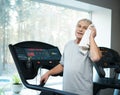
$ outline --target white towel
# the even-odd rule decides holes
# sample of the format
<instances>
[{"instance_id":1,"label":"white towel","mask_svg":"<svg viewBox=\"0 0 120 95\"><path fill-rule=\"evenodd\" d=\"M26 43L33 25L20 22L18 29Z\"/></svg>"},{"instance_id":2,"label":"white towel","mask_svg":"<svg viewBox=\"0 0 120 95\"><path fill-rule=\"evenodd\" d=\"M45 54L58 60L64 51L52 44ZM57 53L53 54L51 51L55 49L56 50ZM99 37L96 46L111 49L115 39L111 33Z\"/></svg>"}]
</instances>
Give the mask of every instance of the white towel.
<instances>
[{"instance_id":1,"label":"white towel","mask_svg":"<svg viewBox=\"0 0 120 95\"><path fill-rule=\"evenodd\" d=\"M89 41L89 37L91 32L92 31L88 28L95 25L91 24L90 24L84 34L79 44L80 50L81 53L86 54L89 49L89 44L90 46Z\"/></svg>"}]
</instances>

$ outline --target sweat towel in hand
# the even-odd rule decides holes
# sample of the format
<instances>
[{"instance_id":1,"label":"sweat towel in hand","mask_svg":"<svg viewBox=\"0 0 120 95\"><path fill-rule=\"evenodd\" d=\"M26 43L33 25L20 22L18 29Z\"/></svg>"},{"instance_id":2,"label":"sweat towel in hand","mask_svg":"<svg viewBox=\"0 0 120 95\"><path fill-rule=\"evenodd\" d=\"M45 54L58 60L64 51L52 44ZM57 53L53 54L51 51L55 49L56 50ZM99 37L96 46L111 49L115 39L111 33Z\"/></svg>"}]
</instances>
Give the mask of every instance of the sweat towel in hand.
<instances>
[{"instance_id":1,"label":"sweat towel in hand","mask_svg":"<svg viewBox=\"0 0 120 95\"><path fill-rule=\"evenodd\" d=\"M81 53L86 54L89 49L89 44L90 46L89 41L89 37L91 32L92 31L88 28L95 25L91 24L90 24L84 34L79 44L80 50Z\"/></svg>"}]
</instances>

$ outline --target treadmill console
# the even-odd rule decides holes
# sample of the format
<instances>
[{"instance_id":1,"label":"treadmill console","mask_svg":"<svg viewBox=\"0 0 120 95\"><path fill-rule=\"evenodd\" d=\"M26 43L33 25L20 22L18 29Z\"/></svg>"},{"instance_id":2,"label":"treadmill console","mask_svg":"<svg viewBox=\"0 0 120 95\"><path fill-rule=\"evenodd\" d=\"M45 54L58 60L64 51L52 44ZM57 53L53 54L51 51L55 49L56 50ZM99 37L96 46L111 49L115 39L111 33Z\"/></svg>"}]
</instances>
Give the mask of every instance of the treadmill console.
<instances>
[{"instance_id":1,"label":"treadmill console","mask_svg":"<svg viewBox=\"0 0 120 95\"><path fill-rule=\"evenodd\" d=\"M26 41L28 42L23 42L13 45L10 44L9 47L14 60L16 64L17 68L20 68L20 73L22 73L25 79L33 79L37 74L37 72L40 67L42 68L49 69L49 70L56 66L58 63L59 65L59 61L61 57L61 56L60 52L58 48L49 44L44 43L40 42L30 41ZM63 73L59 74L59 75L63 75L61 74Z\"/></svg>"}]
</instances>

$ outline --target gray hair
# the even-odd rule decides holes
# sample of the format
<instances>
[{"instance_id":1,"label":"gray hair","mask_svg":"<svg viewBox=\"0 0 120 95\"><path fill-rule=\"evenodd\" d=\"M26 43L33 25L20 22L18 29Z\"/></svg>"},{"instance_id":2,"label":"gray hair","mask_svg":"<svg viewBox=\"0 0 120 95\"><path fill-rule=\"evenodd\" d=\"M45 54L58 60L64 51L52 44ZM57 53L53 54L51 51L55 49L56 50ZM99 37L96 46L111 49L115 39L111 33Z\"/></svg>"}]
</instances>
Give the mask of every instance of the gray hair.
<instances>
[{"instance_id":1,"label":"gray hair","mask_svg":"<svg viewBox=\"0 0 120 95\"><path fill-rule=\"evenodd\" d=\"M87 23L92 24L92 21L88 19L85 18L80 20L79 19L78 23L82 21L86 22Z\"/></svg>"}]
</instances>

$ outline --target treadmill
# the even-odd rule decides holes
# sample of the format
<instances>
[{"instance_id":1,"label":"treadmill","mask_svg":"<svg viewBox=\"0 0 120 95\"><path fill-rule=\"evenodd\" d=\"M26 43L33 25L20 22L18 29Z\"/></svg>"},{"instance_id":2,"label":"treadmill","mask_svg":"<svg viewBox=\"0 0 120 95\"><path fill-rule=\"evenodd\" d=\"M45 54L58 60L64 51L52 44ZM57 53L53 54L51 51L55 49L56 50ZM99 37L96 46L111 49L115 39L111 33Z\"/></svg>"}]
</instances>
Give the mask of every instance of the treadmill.
<instances>
[{"instance_id":1,"label":"treadmill","mask_svg":"<svg viewBox=\"0 0 120 95\"><path fill-rule=\"evenodd\" d=\"M37 75L39 68L42 68L50 70L51 69L57 65L58 65L61 57L60 51L59 51L58 47L45 43L36 41L24 41L13 45L11 44L9 44L9 48L14 61L20 77L22 82L27 88L35 90L41 91L40 95L75 95L77 94L66 92L67 91L63 91L51 88L45 87L44 88L44 84L31 84L26 80L29 80L34 79ZM62 72L56 75L53 76L62 76L63 74Z\"/></svg>"},{"instance_id":2,"label":"treadmill","mask_svg":"<svg viewBox=\"0 0 120 95\"><path fill-rule=\"evenodd\" d=\"M111 88L113 89L120 90L120 78L116 76L119 75L120 71L120 57L119 53L112 49L104 47L99 47L101 52L102 52L102 57L99 61L94 64L94 66L99 76L99 77L93 80L94 86L94 90L93 88L94 92L93 90L94 94L92 95L97 95L102 89ZM113 77L107 77L105 76L106 74L104 70L106 68L108 68L113 69L113 70L115 74Z\"/></svg>"}]
</instances>

